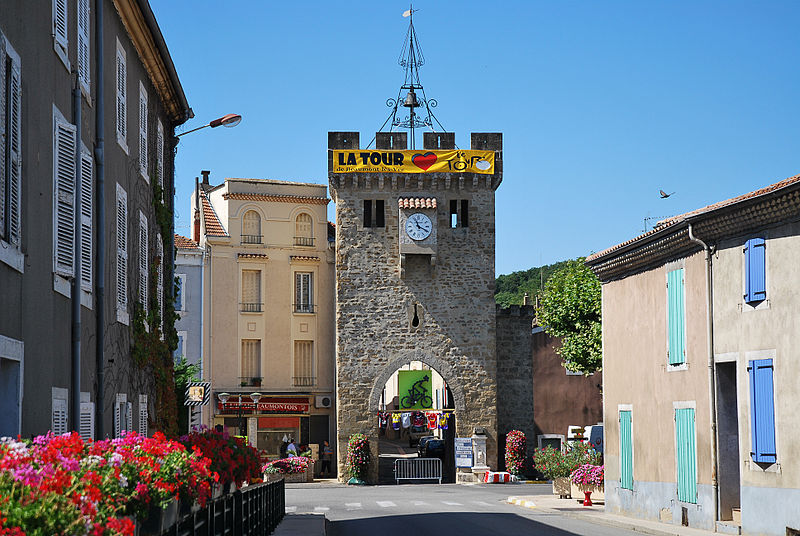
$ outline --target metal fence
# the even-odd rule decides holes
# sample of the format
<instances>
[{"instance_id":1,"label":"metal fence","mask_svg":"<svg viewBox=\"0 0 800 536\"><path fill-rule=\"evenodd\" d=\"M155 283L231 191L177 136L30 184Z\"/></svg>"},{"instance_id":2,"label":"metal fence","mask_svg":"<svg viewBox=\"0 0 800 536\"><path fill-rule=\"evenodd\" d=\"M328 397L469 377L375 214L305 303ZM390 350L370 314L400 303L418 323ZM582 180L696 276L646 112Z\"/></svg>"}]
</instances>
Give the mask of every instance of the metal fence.
<instances>
[{"instance_id":1,"label":"metal fence","mask_svg":"<svg viewBox=\"0 0 800 536\"><path fill-rule=\"evenodd\" d=\"M440 485L442 481L442 461L437 458L401 458L394 461L394 473L396 482L399 484L400 480L419 480L436 479Z\"/></svg>"},{"instance_id":2,"label":"metal fence","mask_svg":"<svg viewBox=\"0 0 800 536\"><path fill-rule=\"evenodd\" d=\"M203 508L180 517L176 523L166 530L152 534L152 536L267 536L273 532L285 515L285 498L284 479L273 482L251 485L211 501ZM141 531L140 536L149 536L145 531Z\"/></svg>"}]
</instances>

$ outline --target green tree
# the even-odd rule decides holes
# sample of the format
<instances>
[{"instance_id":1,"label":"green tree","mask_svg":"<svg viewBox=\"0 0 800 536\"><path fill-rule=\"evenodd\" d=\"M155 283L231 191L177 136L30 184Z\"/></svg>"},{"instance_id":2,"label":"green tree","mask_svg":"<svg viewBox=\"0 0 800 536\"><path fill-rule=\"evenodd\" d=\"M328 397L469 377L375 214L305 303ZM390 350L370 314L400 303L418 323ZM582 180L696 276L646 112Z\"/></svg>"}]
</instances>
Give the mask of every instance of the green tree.
<instances>
[{"instance_id":1,"label":"green tree","mask_svg":"<svg viewBox=\"0 0 800 536\"><path fill-rule=\"evenodd\" d=\"M174 364L175 396L178 408L177 414L178 420L178 429L179 433L189 432L188 411L185 405L186 389L189 382L194 381L199 381L198 375L200 370L199 364L191 364L186 361L185 357L181 356L180 361Z\"/></svg>"},{"instance_id":2,"label":"green tree","mask_svg":"<svg viewBox=\"0 0 800 536\"><path fill-rule=\"evenodd\" d=\"M562 338L562 346L556 350L563 360L564 368L587 375L601 369L602 363L601 330L601 287L596 275L585 265L583 257L575 260L566 261L563 266L550 277L540 298L537 316L539 323L549 335Z\"/></svg>"},{"instance_id":3,"label":"green tree","mask_svg":"<svg viewBox=\"0 0 800 536\"><path fill-rule=\"evenodd\" d=\"M534 267L527 270L513 272L512 274L501 275L496 278L495 297L496 303L505 308L514 305L523 305L523 295L527 292L532 301L540 292L542 282L546 282L552 274L568 261L563 261L551 265L547 265L540 267Z\"/></svg>"}]
</instances>

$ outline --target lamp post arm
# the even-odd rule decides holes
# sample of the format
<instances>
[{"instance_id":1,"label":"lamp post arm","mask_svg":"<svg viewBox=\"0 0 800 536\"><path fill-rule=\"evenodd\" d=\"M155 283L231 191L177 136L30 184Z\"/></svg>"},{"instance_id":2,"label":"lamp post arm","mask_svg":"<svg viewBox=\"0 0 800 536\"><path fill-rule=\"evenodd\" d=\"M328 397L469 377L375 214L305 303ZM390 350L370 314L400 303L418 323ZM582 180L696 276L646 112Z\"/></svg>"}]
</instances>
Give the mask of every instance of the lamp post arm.
<instances>
[{"instance_id":1,"label":"lamp post arm","mask_svg":"<svg viewBox=\"0 0 800 536\"><path fill-rule=\"evenodd\" d=\"M205 124L207 125L200 126L177 135L176 137L180 137L189 133L191 133L210 126L210 124Z\"/></svg>"}]
</instances>

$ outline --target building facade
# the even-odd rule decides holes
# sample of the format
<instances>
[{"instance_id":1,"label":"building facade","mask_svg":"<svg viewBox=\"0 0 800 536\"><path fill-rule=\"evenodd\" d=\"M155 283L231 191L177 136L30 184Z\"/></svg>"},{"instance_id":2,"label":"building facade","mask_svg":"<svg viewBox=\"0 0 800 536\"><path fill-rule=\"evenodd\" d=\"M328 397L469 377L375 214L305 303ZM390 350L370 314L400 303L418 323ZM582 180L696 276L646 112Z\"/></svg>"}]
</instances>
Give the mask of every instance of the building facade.
<instances>
[{"instance_id":1,"label":"building facade","mask_svg":"<svg viewBox=\"0 0 800 536\"><path fill-rule=\"evenodd\" d=\"M0 248L0 435L25 436L78 429L84 437L118 435L125 429L148 433L156 403L153 384L131 359L137 310L159 313L165 300L165 262L171 247L169 222L157 220L157 203L170 212L172 200L161 192L172 192L173 129L192 116L160 29L146 0L11 0L3 3L0 22Z\"/></svg>"},{"instance_id":2,"label":"building facade","mask_svg":"<svg viewBox=\"0 0 800 536\"><path fill-rule=\"evenodd\" d=\"M497 367L495 341L494 267L494 195L502 180L502 134L473 132L470 142L475 157L494 164L475 169L455 153L455 134L425 132L422 152L408 151L407 132L377 133L375 152L360 148L358 132L330 132L328 136L329 185L336 204L336 334L338 453L339 474L343 474L347 441L352 434L362 433L369 437L375 463L378 455L377 416L385 383L398 369L416 360L438 371L450 389L455 412L455 434L461 437L476 436L475 468L497 468ZM462 480L474 480L471 468L461 468L455 477ZM434 161L448 158L452 171L431 167ZM377 481L378 463L371 464L368 480Z\"/></svg>"},{"instance_id":3,"label":"building facade","mask_svg":"<svg viewBox=\"0 0 800 536\"><path fill-rule=\"evenodd\" d=\"M203 422L211 426L222 425L231 433L248 436L251 443L268 456L276 457L284 438L295 438L298 443L319 444L333 435L334 355L334 272L332 242L328 241L327 204L325 185L272 180L228 178L219 186L209 185L207 172L192 201L200 208L199 246L205 250L207 259L203 269L203 378L212 381L214 404L204 408Z\"/></svg>"},{"instance_id":4,"label":"building facade","mask_svg":"<svg viewBox=\"0 0 800 536\"><path fill-rule=\"evenodd\" d=\"M800 516L795 505L800 495L798 447L791 406L798 399L796 321L800 297L795 289L800 205L800 177L793 177L768 187L661 222L654 230L586 259L603 283L603 343L606 487L607 510L673 523L744 534L793 534L800 530Z\"/></svg>"}]
</instances>

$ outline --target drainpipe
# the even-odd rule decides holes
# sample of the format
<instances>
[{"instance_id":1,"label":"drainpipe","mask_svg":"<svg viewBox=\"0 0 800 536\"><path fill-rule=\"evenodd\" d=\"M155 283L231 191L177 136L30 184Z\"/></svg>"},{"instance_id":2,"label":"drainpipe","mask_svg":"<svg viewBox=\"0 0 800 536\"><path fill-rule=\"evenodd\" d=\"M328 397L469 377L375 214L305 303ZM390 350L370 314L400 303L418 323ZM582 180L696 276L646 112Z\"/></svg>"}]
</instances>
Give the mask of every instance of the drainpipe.
<instances>
[{"instance_id":1,"label":"drainpipe","mask_svg":"<svg viewBox=\"0 0 800 536\"><path fill-rule=\"evenodd\" d=\"M96 176L96 218L95 237L96 251L94 272L95 276L96 316L96 379L95 410L95 439L103 439L105 435L104 424L104 374L105 308L105 204L104 181L104 63L103 1L95 2L95 18L96 34L95 43L96 79L95 83L96 93L96 136L94 153Z\"/></svg>"},{"instance_id":2,"label":"drainpipe","mask_svg":"<svg viewBox=\"0 0 800 536\"><path fill-rule=\"evenodd\" d=\"M703 247L705 253L706 269L707 323L708 366L709 380L709 396L711 419L711 455L713 496L715 520L719 520L719 505L718 456L717 426L715 380L714 348L713 343L713 287L712 252L710 247L706 243L694 236L691 222L688 227L689 239Z\"/></svg>"},{"instance_id":3,"label":"drainpipe","mask_svg":"<svg viewBox=\"0 0 800 536\"><path fill-rule=\"evenodd\" d=\"M70 410L71 430L80 432L80 401L81 379L81 282L82 265L81 261L82 249L82 214L82 197L81 132L81 91L77 71L72 93L73 101L73 118L76 129L75 140L75 169L74 214L75 229L74 242L74 269L71 292L72 318L71 384L70 395Z\"/></svg>"}]
</instances>

